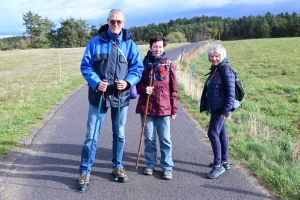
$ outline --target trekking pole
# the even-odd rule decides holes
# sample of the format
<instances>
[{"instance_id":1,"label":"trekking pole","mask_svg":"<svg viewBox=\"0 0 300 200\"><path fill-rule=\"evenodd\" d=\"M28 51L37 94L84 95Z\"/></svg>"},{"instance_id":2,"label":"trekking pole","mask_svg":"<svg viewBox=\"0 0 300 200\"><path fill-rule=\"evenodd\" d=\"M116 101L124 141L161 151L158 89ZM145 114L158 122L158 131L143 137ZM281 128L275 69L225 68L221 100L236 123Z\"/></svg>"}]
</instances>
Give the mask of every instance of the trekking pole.
<instances>
[{"instance_id":1,"label":"trekking pole","mask_svg":"<svg viewBox=\"0 0 300 200\"><path fill-rule=\"evenodd\" d=\"M140 137L138 152L137 156L136 165L136 169L138 168L138 164L139 162L141 149L143 137L146 121L148 109L149 100L150 98L150 94L148 94L147 97L145 111L143 123L141 132ZM152 84L153 74L153 69L151 69L150 72L150 78L149 85L151 88Z\"/></svg>"},{"instance_id":2,"label":"trekking pole","mask_svg":"<svg viewBox=\"0 0 300 200\"><path fill-rule=\"evenodd\" d=\"M85 191L86 187L86 178L88 174L88 168L90 161L90 157L92 152L94 141L96 131L99 117L102 101L102 99L105 99L104 94L104 93L103 91L101 96L100 94L100 99L98 108L96 120L93 136L91 146L89 151L88 160L87 166L86 173L84 180L84 183L81 189L81 191ZM99 128L101 125L102 124L99 124Z\"/></svg>"},{"instance_id":3,"label":"trekking pole","mask_svg":"<svg viewBox=\"0 0 300 200\"><path fill-rule=\"evenodd\" d=\"M118 115L117 119L118 123L117 133L116 142L116 176L114 180L117 181L118 181L118 151L119 135L120 119L120 92L122 91L118 90Z\"/></svg>"}]
</instances>

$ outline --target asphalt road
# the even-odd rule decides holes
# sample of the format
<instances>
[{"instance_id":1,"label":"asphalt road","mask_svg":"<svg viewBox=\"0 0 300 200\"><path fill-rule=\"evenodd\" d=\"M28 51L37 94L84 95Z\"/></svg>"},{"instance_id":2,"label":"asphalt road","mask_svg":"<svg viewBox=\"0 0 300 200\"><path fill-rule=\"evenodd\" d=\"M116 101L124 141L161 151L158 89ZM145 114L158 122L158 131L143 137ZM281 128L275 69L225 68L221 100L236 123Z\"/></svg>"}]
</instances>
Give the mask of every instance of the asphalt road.
<instances>
[{"instance_id":1,"label":"asphalt road","mask_svg":"<svg viewBox=\"0 0 300 200\"><path fill-rule=\"evenodd\" d=\"M212 180L206 178L206 174L211 170L208 164L214 159L211 147L201 142L201 139L206 138L205 134L196 128L196 124L180 106L177 118L171 121L171 131L173 146L174 167L172 180L161 180L162 172L160 168L151 176L142 175L145 164L144 156L142 151L138 169L135 168L135 164L141 130L140 117L135 112L136 99L130 103L126 132L126 141L124 155L125 168L130 181L126 183L116 183L111 175L112 135L110 117L110 111L107 117L100 138L95 163L91 174L90 187L83 193L77 190L78 170L82 145L85 137L88 106L87 93L87 86L83 85L71 94L57 107L50 111L47 117L41 126L31 132L29 137L23 140L24 146L14 150L0 161L0 198L7 200L52 200L57 199L70 200L82 199L147 200L159 199L166 200L219 199L240 199L247 200L270 199L265 191L254 183L252 178L232 162L232 168L216 179ZM169 59L173 60L178 57L184 48L185 53L201 43L194 43L187 46L173 50L167 52Z\"/></svg>"}]
</instances>

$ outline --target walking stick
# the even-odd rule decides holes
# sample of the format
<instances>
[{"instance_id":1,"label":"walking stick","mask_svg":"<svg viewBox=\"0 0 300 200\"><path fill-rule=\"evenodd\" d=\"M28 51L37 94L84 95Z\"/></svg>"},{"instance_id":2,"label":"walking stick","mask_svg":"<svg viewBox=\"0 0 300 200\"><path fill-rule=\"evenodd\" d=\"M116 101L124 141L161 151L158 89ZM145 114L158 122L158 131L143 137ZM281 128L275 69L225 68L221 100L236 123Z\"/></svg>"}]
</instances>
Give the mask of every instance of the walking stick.
<instances>
[{"instance_id":1,"label":"walking stick","mask_svg":"<svg viewBox=\"0 0 300 200\"><path fill-rule=\"evenodd\" d=\"M95 136L98 122L100 112L102 101L103 98L104 100L104 92L102 92L102 96L101 94L100 99L97 113L96 122L95 124L93 136L91 146L89 152L87 165L86 174L84 178L84 183L81 189L81 191L85 191L86 189L86 180L88 173L88 169L90 161L90 157L92 152ZM101 125L100 123L99 128Z\"/></svg>"},{"instance_id":2,"label":"walking stick","mask_svg":"<svg viewBox=\"0 0 300 200\"><path fill-rule=\"evenodd\" d=\"M118 91L118 115L117 119L118 123L117 133L116 142L116 163L115 161L116 167L116 174L115 181L118 181L118 151L119 135L120 119L120 91Z\"/></svg>"},{"instance_id":3,"label":"walking stick","mask_svg":"<svg viewBox=\"0 0 300 200\"><path fill-rule=\"evenodd\" d=\"M140 158L140 154L142 143L143 137L146 121L148 109L149 100L150 98L150 94L148 94L147 97L145 111L143 123L141 132L140 137L138 152L137 156L136 165L136 170L138 167L139 160ZM151 88L152 84L153 74L153 69L151 69L150 72L150 78L149 85Z\"/></svg>"}]
</instances>

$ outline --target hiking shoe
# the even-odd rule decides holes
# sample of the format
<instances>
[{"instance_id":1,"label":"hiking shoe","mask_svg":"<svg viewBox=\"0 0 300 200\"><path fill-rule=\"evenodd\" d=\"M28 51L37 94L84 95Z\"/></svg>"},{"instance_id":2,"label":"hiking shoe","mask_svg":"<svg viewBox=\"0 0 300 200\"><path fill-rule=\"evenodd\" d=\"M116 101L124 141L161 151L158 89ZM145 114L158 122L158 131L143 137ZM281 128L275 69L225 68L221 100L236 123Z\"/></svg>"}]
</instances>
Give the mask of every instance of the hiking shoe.
<instances>
[{"instance_id":1,"label":"hiking shoe","mask_svg":"<svg viewBox=\"0 0 300 200\"><path fill-rule=\"evenodd\" d=\"M163 173L163 179L169 180L172 179L172 171L170 170L164 170Z\"/></svg>"},{"instance_id":2,"label":"hiking shoe","mask_svg":"<svg viewBox=\"0 0 300 200\"><path fill-rule=\"evenodd\" d=\"M150 167L146 167L143 173L146 175L152 175L154 171L155 170L156 170L155 166L154 168Z\"/></svg>"},{"instance_id":3,"label":"hiking shoe","mask_svg":"<svg viewBox=\"0 0 300 200\"><path fill-rule=\"evenodd\" d=\"M127 182L128 181L128 177L126 173L125 172L125 168L123 167L119 167L117 172L118 172L117 176L118 175L116 178L116 168L113 168L112 173L112 174L116 179L117 177L117 181L123 183Z\"/></svg>"},{"instance_id":4,"label":"hiking shoe","mask_svg":"<svg viewBox=\"0 0 300 200\"><path fill-rule=\"evenodd\" d=\"M228 161L227 163L222 163L222 167L223 166L225 170L229 170L230 169L230 165ZM214 163L210 163L209 167L210 165L210 167L214 167Z\"/></svg>"},{"instance_id":5,"label":"hiking shoe","mask_svg":"<svg viewBox=\"0 0 300 200\"><path fill-rule=\"evenodd\" d=\"M218 177L219 176L223 173L225 172L225 168L223 166L217 167L214 166L210 172L206 177L209 179L213 179Z\"/></svg>"},{"instance_id":6,"label":"hiking shoe","mask_svg":"<svg viewBox=\"0 0 300 200\"><path fill-rule=\"evenodd\" d=\"M84 181L86 174L80 174L78 182L78 189L81 190L83 189L84 183L85 179ZM88 174L86 178L86 188L84 189L87 189L89 185L90 174Z\"/></svg>"},{"instance_id":7,"label":"hiking shoe","mask_svg":"<svg viewBox=\"0 0 300 200\"><path fill-rule=\"evenodd\" d=\"M225 170L229 170L230 169L230 165L227 161L227 163L222 163L222 167L223 166Z\"/></svg>"}]
</instances>

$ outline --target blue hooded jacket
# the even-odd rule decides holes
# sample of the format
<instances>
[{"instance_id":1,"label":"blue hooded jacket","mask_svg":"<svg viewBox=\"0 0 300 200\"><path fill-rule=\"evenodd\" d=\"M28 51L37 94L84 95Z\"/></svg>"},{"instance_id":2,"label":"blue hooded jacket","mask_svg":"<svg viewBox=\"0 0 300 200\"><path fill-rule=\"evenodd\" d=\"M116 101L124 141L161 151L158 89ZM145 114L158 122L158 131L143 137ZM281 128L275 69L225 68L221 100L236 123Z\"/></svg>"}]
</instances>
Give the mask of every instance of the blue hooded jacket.
<instances>
[{"instance_id":1,"label":"blue hooded jacket","mask_svg":"<svg viewBox=\"0 0 300 200\"><path fill-rule=\"evenodd\" d=\"M139 48L132 40L132 35L130 31L126 29L122 29L121 33L116 36L112 34L107 24L101 27L98 32L98 35L89 41L82 59L81 66L81 72L83 76L88 83L89 87L89 93L88 95L89 103L98 107L101 93L102 92L97 90L97 87L100 82L105 81L109 83L109 84L105 93L105 103L101 104L107 107L118 107L118 92L115 81L118 80L124 80L129 83L127 88L121 91L120 98L120 107L128 106L130 101L130 88L139 82L144 69ZM124 56L122 55L121 51L123 52Z\"/></svg>"},{"instance_id":2,"label":"blue hooded jacket","mask_svg":"<svg viewBox=\"0 0 300 200\"><path fill-rule=\"evenodd\" d=\"M221 114L228 117L230 112L234 105L235 99L235 75L232 69L228 66L223 68L223 74L221 75L220 71L223 65L227 63L222 63L216 66L212 66L210 75L207 79L203 90L200 102L200 112L206 111L211 112L209 111L221 110Z\"/></svg>"}]
</instances>

